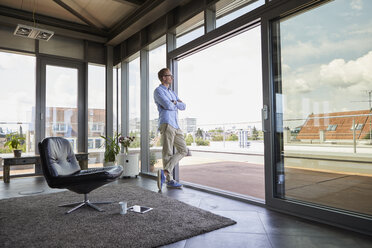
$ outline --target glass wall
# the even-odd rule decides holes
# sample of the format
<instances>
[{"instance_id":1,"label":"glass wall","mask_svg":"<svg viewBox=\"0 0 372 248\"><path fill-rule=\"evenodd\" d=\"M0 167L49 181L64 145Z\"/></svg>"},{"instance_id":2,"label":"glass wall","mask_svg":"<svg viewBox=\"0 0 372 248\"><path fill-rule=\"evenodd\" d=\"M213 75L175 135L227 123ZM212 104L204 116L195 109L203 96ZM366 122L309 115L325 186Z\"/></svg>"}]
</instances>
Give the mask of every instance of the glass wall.
<instances>
[{"instance_id":1,"label":"glass wall","mask_svg":"<svg viewBox=\"0 0 372 248\"><path fill-rule=\"evenodd\" d=\"M36 58L32 56L4 52L0 52L0 71L1 79L0 88L2 93L0 99L0 157L9 156L13 156L12 149L5 144L10 135L17 133L26 139L22 142L19 148L25 153L35 153L35 96L36 82L35 78L36 64ZM34 173L34 165L21 166L11 167L11 175L27 173ZM2 165L0 171L2 176Z\"/></svg>"},{"instance_id":2,"label":"glass wall","mask_svg":"<svg viewBox=\"0 0 372 248\"><path fill-rule=\"evenodd\" d=\"M140 141L141 135L140 131L141 127L141 118L140 120L141 112L141 102L140 97L141 93L140 80L140 59L139 57L129 62L129 121L129 135L135 137L135 141L130 144L129 154L138 154L140 159ZM141 166L139 163L139 169Z\"/></svg>"},{"instance_id":3,"label":"glass wall","mask_svg":"<svg viewBox=\"0 0 372 248\"><path fill-rule=\"evenodd\" d=\"M318 7L274 22L272 26L274 41L275 85L276 123L276 197L306 202L372 216L371 202L372 196L372 157L371 130L372 120L371 116L372 70L372 44L371 21L372 1L357 1L338 0L328 2Z\"/></svg>"},{"instance_id":4,"label":"glass wall","mask_svg":"<svg viewBox=\"0 0 372 248\"><path fill-rule=\"evenodd\" d=\"M186 105L186 111L179 111L179 122L185 136L187 145L193 155L183 158L180 162L180 180L256 198L262 201L265 197L264 184L264 149L261 119L262 98L261 57L261 27L256 27L179 61L178 66L178 96Z\"/></svg>"},{"instance_id":5,"label":"glass wall","mask_svg":"<svg viewBox=\"0 0 372 248\"><path fill-rule=\"evenodd\" d=\"M176 47L179 47L203 35L204 35L204 12L201 12L193 17L187 21L183 23L176 28Z\"/></svg>"},{"instance_id":6,"label":"glass wall","mask_svg":"<svg viewBox=\"0 0 372 248\"><path fill-rule=\"evenodd\" d=\"M102 145L104 144L104 140L99 136L105 136L105 118L106 114L105 105L105 66L89 64L88 67L88 150L89 156L88 167L94 167L96 166L101 167L104 160L104 153L105 149Z\"/></svg>"},{"instance_id":7,"label":"glass wall","mask_svg":"<svg viewBox=\"0 0 372 248\"><path fill-rule=\"evenodd\" d=\"M234 1L228 0L220 0L215 4L216 14L216 27L219 27L241 16L262 5L265 3L265 0L232 0Z\"/></svg>"},{"instance_id":8,"label":"glass wall","mask_svg":"<svg viewBox=\"0 0 372 248\"><path fill-rule=\"evenodd\" d=\"M161 84L158 78L158 72L161 69L166 67L166 44L160 46L149 51L149 128L150 126L149 134L150 142L149 140L150 150L149 156L150 166L149 171L155 173L156 173L157 169L162 168L162 164L161 157L162 146L160 142L160 132L158 132L158 119L159 115L156 104L155 105L153 94L154 90Z\"/></svg>"},{"instance_id":9,"label":"glass wall","mask_svg":"<svg viewBox=\"0 0 372 248\"><path fill-rule=\"evenodd\" d=\"M77 101L78 79L78 70L75 68L71 68L58 66L46 65L46 98L45 121L45 137L49 137L56 136L63 137L69 140L75 152L77 152L78 138L78 114Z\"/></svg>"}]
</instances>

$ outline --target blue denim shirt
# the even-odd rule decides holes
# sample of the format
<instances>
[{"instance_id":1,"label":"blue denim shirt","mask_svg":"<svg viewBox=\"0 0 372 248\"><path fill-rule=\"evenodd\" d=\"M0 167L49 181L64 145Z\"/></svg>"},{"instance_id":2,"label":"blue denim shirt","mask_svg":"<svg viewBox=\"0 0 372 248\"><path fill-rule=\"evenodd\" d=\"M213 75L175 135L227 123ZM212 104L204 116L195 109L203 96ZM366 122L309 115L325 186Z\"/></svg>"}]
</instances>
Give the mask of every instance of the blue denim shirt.
<instances>
[{"instance_id":1,"label":"blue denim shirt","mask_svg":"<svg viewBox=\"0 0 372 248\"><path fill-rule=\"evenodd\" d=\"M186 106L187 105L182 102L178 102L179 99L177 95L170 89L161 84L155 89L154 94L154 99L158 109L159 113L159 128L161 124L166 123L177 129L179 129L178 120L178 110L185 110ZM172 102L171 101L177 101L177 105Z\"/></svg>"}]
</instances>

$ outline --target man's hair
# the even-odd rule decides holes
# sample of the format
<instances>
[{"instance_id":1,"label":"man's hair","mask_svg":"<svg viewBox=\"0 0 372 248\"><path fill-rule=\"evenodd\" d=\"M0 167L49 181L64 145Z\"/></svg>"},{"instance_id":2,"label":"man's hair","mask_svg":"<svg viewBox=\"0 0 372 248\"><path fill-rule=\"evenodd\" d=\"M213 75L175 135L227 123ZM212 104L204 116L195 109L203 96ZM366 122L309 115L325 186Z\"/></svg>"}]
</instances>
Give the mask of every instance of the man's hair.
<instances>
[{"instance_id":1,"label":"man's hair","mask_svg":"<svg viewBox=\"0 0 372 248\"><path fill-rule=\"evenodd\" d=\"M158 77L161 82L162 82L162 80L163 76L167 75L167 72L170 71L168 68L165 68L161 69L158 73Z\"/></svg>"}]
</instances>

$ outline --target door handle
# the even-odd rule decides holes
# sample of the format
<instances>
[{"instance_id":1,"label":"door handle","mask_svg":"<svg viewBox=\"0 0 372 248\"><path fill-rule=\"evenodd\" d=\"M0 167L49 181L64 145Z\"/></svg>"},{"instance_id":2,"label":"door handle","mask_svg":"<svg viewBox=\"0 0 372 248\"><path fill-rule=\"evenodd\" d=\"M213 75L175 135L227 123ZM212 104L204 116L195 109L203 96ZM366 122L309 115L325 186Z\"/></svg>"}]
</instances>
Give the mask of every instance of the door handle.
<instances>
[{"instance_id":1,"label":"door handle","mask_svg":"<svg viewBox=\"0 0 372 248\"><path fill-rule=\"evenodd\" d=\"M265 126L264 124L266 119L267 121L269 117L268 114L268 106L266 105L265 104L261 110L262 124L262 130L263 132L267 132L266 128L265 130Z\"/></svg>"}]
</instances>

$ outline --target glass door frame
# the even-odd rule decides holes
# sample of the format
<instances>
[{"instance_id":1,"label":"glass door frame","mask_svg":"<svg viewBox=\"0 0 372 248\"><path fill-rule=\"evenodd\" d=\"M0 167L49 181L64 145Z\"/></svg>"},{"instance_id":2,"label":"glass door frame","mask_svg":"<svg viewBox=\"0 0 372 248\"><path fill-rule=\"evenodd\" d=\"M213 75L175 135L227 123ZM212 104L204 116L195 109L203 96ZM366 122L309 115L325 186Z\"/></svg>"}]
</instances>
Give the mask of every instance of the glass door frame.
<instances>
[{"instance_id":1,"label":"glass door frame","mask_svg":"<svg viewBox=\"0 0 372 248\"><path fill-rule=\"evenodd\" d=\"M276 100L275 95L275 84L278 79L274 77L275 63L273 55L273 46L281 46L275 42L271 34L272 30L272 23L279 19L305 9L309 10L315 6L326 2L329 0L291 0L265 13L262 19L261 32L262 30L262 55L264 91L264 103L268 103L270 118L264 122L265 134L265 177L266 203L267 207L286 213L321 222L326 223L361 232L371 235L372 231L372 219L358 214L340 210L325 206L320 206L315 204L288 199L283 199L276 197L277 191L276 187L277 169L277 158L281 154L276 154L280 143L280 137L277 137L275 130L276 126L275 111L276 107L275 104ZM280 54L280 47L278 51Z\"/></svg>"},{"instance_id":2,"label":"glass door frame","mask_svg":"<svg viewBox=\"0 0 372 248\"><path fill-rule=\"evenodd\" d=\"M87 63L74 60L64 59L47 56L38 56L37 60L37 71L36 75L37 79L36 105L35 122L36 131L35 140L35 153L39 154L37 144L45 138L45 128L46 94L46 66L49 65L77 69L78 73L77 105L78 109L78 142L77 146L78 152L87 152L87 136L88 126L87 121L88 113L87 108L88 104L87 89L87 68L86 70ZM41 174L41 168L37 168L34 173Z\"/></svg>"},{"instance_id":3,"label":"glass door frame","mask_svg":"<svg viewBox=\"0 0 372 248\"><path fill-rule=\"evenodd\" d=\"M178 94L178 61L186 57L220 42L247 31L261 25L261 19L254 16L253 17L246 14L242 17L225 25L222 26L208 34L198 38L176 49L176 41L175 34L170 32L168 33L166 38L167 42L167 66L172 72L174 77L174 81L171 88ZM262 90L263 104L262 106L268 106L269 104L268 89L263 82ZM264 203L252 200L248 198L235 197L240 200L263 206ZM265 157L267 152L266 147L270 145L266 139L267 136L265 130L267 130L263 123L262 127L264 132L264 137ZM179 180L179 165L178 164L174 167L173 176L176 180ZM232 194L228 195L216 189L212 193L219 194L233 198L235 198ZM270 116L269 114L265 120L265 124L269 122ZM197 188L208 191L209 191L209 188ZM264 44L264 41L261 37L261 44ZM266 183L265 184L265 191L267 190ZM266 171L266 164L265 169Z\"/></svg>"}]
</instances>

